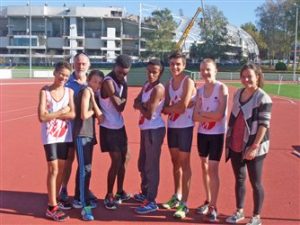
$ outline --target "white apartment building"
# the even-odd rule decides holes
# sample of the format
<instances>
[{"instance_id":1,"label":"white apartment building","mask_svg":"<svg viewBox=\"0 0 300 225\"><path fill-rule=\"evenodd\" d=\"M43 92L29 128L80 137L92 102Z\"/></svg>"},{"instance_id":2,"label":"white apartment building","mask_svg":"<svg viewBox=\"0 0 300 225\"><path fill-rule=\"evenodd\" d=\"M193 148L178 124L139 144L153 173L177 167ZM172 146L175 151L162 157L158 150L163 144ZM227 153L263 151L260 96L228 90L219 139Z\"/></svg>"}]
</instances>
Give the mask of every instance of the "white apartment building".
<instances>
[{"instance_id":1,"label":"white apartment building","mask_svg":"<svg viewBox=\"0 0 300 225\"><path fill-rule=\"evenodd\" d=\"M108 7L104 8L100 7L87 7L79 6L69 7L31 6L27 6L12 6L2 7L0 14L0 58L5 63L9 62L18 64L27 63L31 54L33 64L43 64L52 63L58 60L70 58L79 51L83 51L89 55L92 61L113 61L118 54L128 54L137 57L143 49L145 43L139 38L139 25L137 16L125 16L123 9L119 8Z\"/></svg>"}]
</instances>

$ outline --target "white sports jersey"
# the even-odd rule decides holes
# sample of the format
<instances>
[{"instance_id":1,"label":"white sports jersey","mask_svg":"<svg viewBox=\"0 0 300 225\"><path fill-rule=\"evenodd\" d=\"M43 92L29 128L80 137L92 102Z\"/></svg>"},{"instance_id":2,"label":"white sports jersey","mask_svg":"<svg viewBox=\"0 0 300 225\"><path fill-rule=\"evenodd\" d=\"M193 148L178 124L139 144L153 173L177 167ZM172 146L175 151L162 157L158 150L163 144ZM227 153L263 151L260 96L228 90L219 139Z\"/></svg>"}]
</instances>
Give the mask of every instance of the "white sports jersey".
<instances>
[{"instance_id":1,"label":"white sports jersey","mask_svg":"<svg viewBox=\"0 0 300 225\"><path fill-rule=\"evenodd\" d=\"M193 127L194 125L194 123L192 119L194 106L190 108L187 108L184 113L180 114L176 113L171 113L168 118L168 127L173 128L180 128ZM172 86L173 78L170 80L169 87L170 105L174 104L181 100L181 98L183 91L183 85L186 79L188 79L188 76L185 76L183 80L182 80L178 89L176 90L174 90ZM195 95L193 95L191 100L195 99Z\"/></svg>"},{"instance_id":2,"label":"white sports jersey","mask_svg":"<svg viewBox=\"0 0 300 225\"><path fill-rule=\"evenodd\" d=\"M161 100L153 113L151 119L149 120L145 118L142 114L140 114L139 125L139 126L141 130L154 129L162 127L165 127L165 125L163 120L161 116L161 112L164 104L164 100L165 99ZM149 84L150 83L146 83L143 88L142 97L142 101L143 103L147 102L150 98L153 88L152 88L146 92L145 90L146 90ZM157 84L162 86L164 86L161 84Z\"/></svg>"},{"instance_id":3,"label":"white sports jersey","mask_svg":"<svg viewBox=\"0 0 300 225\"><path fill-rule=\"evenodd\" d=\"M220 89L222 85L222 83L218 81L215 82L212 94L207 99L204 95L204 86L200 87L197 92L197 97L202 99L201 100L202 104L201 105L201 111L210 112L216 111L220 103L219 97ZM226 108L225 113L225 114L222 119L216 122L205 122L199 123L198 132L198 133L209 134L221 134L225 133L226 127L226 118L227 110Z\"/></svg>"},{"instance_id":4,"label":"white sports jersey","mask_svg":"<svg viewBox=\"0 0 300 225\"><path fill-rule=\"evenodd\" d=\"M71 124L70 120L53 119L53 120L47 122L43 122L41 123L41 127L42 141L44 145L47 144L59 143L68 142L72 142L72 131ZM46 105L48 112L56 112L69 105L69 89L70 88L64 87L64 94L62 98L58 101L55 100L51 95L49 89L45 89L46 95Z\"/></svg>"},{"instance_id":5,"label":"white sports jersey","mask_svg":"<svg viewBox=\"0 0 300 225\"><path fill-rule=\"evenodd\" d=\"M124 122L123 117L121 113L117 111L110 98L109 97L105 98L102 98L101 93L99 96L99 101L104 117L104 121L99 125L110 129L119 129L123 127L124 126ZM106 80L111 80L113 83L115 90L115 91L120 98L122 95L123 90L123 86L121 84L120 88L115 81L109 76L107 76L103 79Z\"/></svg>"}]
</instances>

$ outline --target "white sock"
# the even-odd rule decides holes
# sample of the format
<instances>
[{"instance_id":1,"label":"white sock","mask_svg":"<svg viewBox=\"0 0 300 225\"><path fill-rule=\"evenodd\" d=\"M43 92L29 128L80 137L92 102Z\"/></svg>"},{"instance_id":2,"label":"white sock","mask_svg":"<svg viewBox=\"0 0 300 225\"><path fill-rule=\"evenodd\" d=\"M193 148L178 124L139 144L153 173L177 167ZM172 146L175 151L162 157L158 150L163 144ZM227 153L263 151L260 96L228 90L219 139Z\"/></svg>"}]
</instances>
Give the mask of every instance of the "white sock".
<instances>
[{"instance_id":1,"label":"white sock","mask_svg":"<svg viewBox=\"0 0 300 225\"><path fill-rule=\"evenodd\" d=\"M176 196L179 201L181 201L182 197L182 194L180 194L176 193Z\"/></svg>"}]
</instances>

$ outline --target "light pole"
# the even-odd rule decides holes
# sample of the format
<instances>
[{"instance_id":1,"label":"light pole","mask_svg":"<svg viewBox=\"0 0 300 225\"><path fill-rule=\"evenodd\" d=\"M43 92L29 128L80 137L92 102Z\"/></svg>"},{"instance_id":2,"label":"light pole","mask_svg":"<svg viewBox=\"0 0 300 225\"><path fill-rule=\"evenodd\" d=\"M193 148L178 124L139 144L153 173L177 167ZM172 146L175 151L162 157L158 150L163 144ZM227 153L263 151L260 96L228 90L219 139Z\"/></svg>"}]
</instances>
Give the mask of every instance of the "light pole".
<instances>
[{"instance_id":1,"label":"light pole","mask_svg":"<svg viewBox=\"0 0 300 225\"><path fill-rule=\"evenodd\" d=\"M298 39L297 41L298 36L297 38L298 28L298 6L296 3L296 17L295 30L295 34L294 53L293 68L293 81L296 81L296 68L297 52L297 43Z\"/></svg>"},{"instance_id":2,"label":"light pole","mask_svg":"<svg viewBox=\"0 0 300 225\"><path fill-rule=\"evenodd\" d=\"M31 4L31 0L29 2L29 77L32 78L32 13Z\"/></svg>"}]
</instances>

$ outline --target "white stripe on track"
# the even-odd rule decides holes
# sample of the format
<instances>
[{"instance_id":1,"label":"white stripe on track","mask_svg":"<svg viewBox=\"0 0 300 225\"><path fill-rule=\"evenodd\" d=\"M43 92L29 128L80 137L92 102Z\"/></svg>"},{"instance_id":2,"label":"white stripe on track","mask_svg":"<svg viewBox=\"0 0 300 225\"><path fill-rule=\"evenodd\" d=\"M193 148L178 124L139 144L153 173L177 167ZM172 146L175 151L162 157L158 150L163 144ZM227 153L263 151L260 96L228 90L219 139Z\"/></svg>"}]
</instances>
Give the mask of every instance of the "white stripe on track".
<instances>
[{"instance_id":1,"label":"white stripe on track","mask_svg":"<svg viewBox=\"0 0 300 225\"><path fill-rule=\"evenodd\" d=\"M26 107L12 110L2 111L0 112L1 114L15 112L21 111L34 108L37 108L32 106L30 107Z\"/></svg>"},{"instance_id":2,"label":"white stripe on track","mask_svg":"<svg viewBox=\"0 0 300 225\"><path fill-rule=\"evenodd\" d=\"M14 119L9 119L1 121L0 122L0 123L4 123L18 120L29 117L36 116L37 116L36 112L35 114L27 115L19 117L13 118Z\"/></svg>"}]
</instances>

